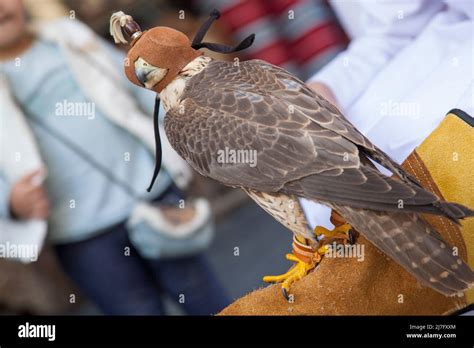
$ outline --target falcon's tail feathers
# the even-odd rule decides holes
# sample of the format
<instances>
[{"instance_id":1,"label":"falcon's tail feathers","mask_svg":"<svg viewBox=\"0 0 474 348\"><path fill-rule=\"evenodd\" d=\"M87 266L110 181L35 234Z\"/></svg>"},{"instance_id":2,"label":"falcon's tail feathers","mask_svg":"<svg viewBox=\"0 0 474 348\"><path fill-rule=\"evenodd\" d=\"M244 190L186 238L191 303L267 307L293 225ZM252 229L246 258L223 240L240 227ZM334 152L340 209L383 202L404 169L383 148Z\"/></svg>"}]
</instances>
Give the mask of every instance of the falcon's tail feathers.
<instances>
[{"instance_id":1,"label":"falcon's tail feathers","mask_svg":"<svg viewBox=\"0 0 474 348\"><path fill-rule=\"evenodd\" d=\"M474 217L474 211L467 207L457 203L442 201L432 204L445 214L444 215L455 223L459 224L459 219L463 219L467 217Z\"/></svg>"},{"instance_id":2,"label":"falcon's tail feathers","mask_svg":"<svg viewBox=\"0 0 474 348\"><path fill-rule=\"evenodd\" d=\"M382 251L403 267L423 284L447 296L461 295L466 290L474 285L474 273L470 268L458 255L458 250L449 246L435 230L416 213L388 212L373 211L338 205L333 205L334 209L346 219L349 223ZM464 212L462 208L457 211L450 205L448 209L452 209L454 214L458 215L467 213L472 215L472 211Z\"/></svg>"}]
</instances>

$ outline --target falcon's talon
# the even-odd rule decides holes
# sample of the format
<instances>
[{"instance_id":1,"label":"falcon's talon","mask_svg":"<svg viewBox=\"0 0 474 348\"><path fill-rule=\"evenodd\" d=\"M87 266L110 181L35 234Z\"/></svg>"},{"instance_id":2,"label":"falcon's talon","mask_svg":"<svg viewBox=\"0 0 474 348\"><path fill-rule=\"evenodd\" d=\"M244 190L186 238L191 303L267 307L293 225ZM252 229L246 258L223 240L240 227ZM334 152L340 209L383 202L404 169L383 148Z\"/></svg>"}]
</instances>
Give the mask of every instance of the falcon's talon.
<instances>
[{"instance_id":1,"label":"falcon's talon","mask_svg":"<svg viewBox=\"0 0 474 348\"><path fill-rule=\"evenodd\" d=\"M319 262L312 262L308 263L301 260L293 254L287 254L286 258L291 261L296 262L296 264L285 273L281 275L271 276L267 276L263 277L263 282L276 283L281 283L281 290L283 295L285 299L289 300L289 291L292 284L301 279L305 276L313 269L314 269Z\"/></svg>"},{"instance_id":2,"label":"falcon's talon","mask_svg":"<svg viewBox=\"0 0 474 348\"><path fill-rule=\"evenodd\" d=\"M348 241L350 245L354 245L355 243L355 239L356 237L353 229L351 228L348 232Z\"/></svg>"},{"instance_id":3,"label":"falcon's talon","mask_svg":"<svg viewBox=\"0 0 474 348\"><path fill-rule=\"evenodd\" d=\"M281 287L282 293L286 300L289 300L290 298L288 293L286 289L282 287L282 289Z\"/></svg>"}]
</instances>

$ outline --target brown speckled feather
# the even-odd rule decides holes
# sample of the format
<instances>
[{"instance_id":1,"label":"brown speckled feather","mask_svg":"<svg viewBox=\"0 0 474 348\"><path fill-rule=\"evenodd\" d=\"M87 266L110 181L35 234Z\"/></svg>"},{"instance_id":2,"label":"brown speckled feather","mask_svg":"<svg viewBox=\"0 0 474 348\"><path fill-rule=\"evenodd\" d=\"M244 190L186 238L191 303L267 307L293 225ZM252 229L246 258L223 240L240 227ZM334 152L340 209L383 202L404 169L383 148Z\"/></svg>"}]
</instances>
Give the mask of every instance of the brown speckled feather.
<instances>
[{"instance_id":1,"label":"brown speckled feather","mask_svg":"<svg viewBox=\"0 0 474 348\"><path fill-rule=\"evenodd\" d=\"M447 248L441 248L439 236L416 213L422 212L449 216L453 221L473 213L461 206L439 201L438 197L425 190L398 165L372 144L345 119L335 107L312 91L290 73L267 63L255 60L240 63L239 67L230 62L213 61L201 72L188 80L178 108L169 109L165 120L165 127L169 140L178 153L200 173L228 185L275 196L302 197L333 206L370 240L424 283L448 295L466 288L466 283L474 283L474 276L466 264L453 270L452 265L458 261ZM257 165L251 166L247 163L218 163L218 151L226 149L256 151ZM369 164L370 158L393 172L398 178L386 177ZM414 248L402 253L394 252L413 237L428 244L414 243ZM437 261L422 263L427 257ZM410 268L412 263L419 265L419 269ZM442 272L449 272L449 276L441 277ZM403 201L403 213L398 207ZM391 239L382 239L388 234ZM440 282L429 282L435 278Z\"/></svg>"},{"instance_id":2,"label":"brown speckled feather","mask_svg":"<svg viewBox=\"0 0 474 348\"><path fill-rule=\"evenodd\" d=\"M349 223L363 233L366 238L402 266L423 284L447 295L453 295L470 286L474 281L474 276L470 268L457 255L449 244L445 242L437 232L419 216L413 213L391 212L379 212L353 208L348 206L332 205Z\"/></svg>"}]
</instances>

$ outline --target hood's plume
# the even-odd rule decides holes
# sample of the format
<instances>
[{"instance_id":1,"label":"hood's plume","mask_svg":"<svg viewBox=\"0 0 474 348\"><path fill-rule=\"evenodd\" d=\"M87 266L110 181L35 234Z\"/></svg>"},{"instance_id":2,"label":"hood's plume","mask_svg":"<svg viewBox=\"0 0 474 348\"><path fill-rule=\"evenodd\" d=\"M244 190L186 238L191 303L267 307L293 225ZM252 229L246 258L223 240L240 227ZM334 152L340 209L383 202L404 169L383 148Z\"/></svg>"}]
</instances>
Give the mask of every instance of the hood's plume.
<instances>
[{"instance_id":1,"label":"hood's plume","mask_svg":"<svg viewBox=\"0 0 474 348\"><path fill-rule=\"evenodd\" d=\"M129 35L132 41L142 34L140 26L133 19L130 15L128 15L121 11L113 13L110 19L110 34L113 38L115 43L121 43L125 44L129 42L124 37L123 31L128 35Z\"/></svg>"}]
</instances>

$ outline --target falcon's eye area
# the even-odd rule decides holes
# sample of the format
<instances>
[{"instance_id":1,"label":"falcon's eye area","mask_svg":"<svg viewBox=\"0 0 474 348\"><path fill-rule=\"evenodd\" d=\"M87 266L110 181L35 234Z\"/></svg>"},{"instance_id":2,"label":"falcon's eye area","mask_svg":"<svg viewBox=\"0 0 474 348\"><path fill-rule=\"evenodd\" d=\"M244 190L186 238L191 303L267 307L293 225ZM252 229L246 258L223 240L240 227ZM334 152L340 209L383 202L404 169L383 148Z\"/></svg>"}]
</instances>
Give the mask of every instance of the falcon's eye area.
<instances>
[{"instance_id":1,"label":"falcon's eye area","mask_svg":"<svg viewBox=\"0 0 474 348\"><path fill-rule=\"evenodd\" d=\"M134 64L135 68L146 67L152 67L152 65L147 62L147 61L140 57L139 57L135 60Z\"/></svg>"},{"instance_id":2,"label":"falcon's eye area","mask_svg":"<svg viewBox=\"0 0 474 348\"><path fill-rule=\"evenodd\" d=\"M168 69L164 68L157 67L149 63L139 56L134 62L135 74L137 79L142 86L146 88L151 89L155 86L167 75Z\"/></svg>"}]
</instances>

